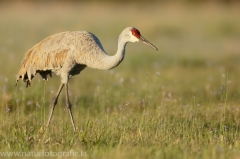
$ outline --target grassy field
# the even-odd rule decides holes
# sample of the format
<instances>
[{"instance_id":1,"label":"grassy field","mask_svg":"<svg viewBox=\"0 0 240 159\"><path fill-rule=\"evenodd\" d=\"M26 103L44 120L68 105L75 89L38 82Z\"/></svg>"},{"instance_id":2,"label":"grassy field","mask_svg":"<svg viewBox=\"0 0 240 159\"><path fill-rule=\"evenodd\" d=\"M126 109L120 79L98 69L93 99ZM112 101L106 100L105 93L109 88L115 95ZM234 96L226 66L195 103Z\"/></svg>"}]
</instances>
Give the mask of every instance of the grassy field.
<instances>
[{"instance_id":1,"label":"grassy field","mask_svg":"<svg viewBox=\"0 0 240 159\"><path fill-rule=\"evenodd\" d=\"M0 8L0 103L1 108L0 123L0 158L8 153L24 152L22 157L11 157L15 158L25 158L24 155L35 156L39 158L68 158L107 158L174 159L182 158L187 159L221 159L228 158L237 159L240 155L240 68L240 16L239 4L230 5L212 4L195 4L189 5L152 3L148 4L96 3L77 3L73 4L51 3L29 3L17 2L15 3L1 3ZM33 81L31 88L25 88L25 84L21 80L15 88L15 77L25 52L36 43L49 35L68 30L87 30L98 36L107 52L112 55L116 52L118 35L126 26L134 26L140 30L143 36L155 45L160 50L157 52L146 46L138 43L128 44L125 60L117 68L109 71L101 71L88 68L70 81L70 96L73 107L73 113L77 128L77 133L72 130L70 119L65 107L64 92L60 96L58 104L53 115L53 120L48 129L44 128L49 112L51 102L60 84L60 78L54 75L52 79L46 82L41 80L38 75Z\"/></svg>"}]
</instances>

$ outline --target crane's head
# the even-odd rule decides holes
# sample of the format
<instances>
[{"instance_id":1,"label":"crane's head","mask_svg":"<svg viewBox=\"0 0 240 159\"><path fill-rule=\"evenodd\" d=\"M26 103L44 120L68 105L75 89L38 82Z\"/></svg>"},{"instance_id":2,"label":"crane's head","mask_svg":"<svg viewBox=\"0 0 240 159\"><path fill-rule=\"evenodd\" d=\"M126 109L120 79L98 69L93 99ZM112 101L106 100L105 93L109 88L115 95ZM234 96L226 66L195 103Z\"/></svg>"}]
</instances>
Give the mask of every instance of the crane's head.
<instances>
[{"instance_id":1,"label":"crane's head","mask_svg":"<svg viewBox=\"0 0 240 159\"><path fill-rule=\"evenodd\" d=\"M125 41L132 42L143 42L141 43L145 44L150 47L156 50L158 50L155 46L148 41L142 36L141 35L138 29L137 29L133 27L126 27L128 28L124 29L123 33L125 34L124 37L127 40Z\"/></svg>"}]
</instances>

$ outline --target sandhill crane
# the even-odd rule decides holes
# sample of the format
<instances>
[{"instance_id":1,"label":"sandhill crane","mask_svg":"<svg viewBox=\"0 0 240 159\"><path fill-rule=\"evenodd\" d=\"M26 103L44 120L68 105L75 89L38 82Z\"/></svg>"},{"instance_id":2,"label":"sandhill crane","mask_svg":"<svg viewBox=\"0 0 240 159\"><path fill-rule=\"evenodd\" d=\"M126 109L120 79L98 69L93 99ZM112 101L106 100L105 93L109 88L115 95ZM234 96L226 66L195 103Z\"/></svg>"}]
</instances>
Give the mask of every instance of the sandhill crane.
<instances>
[{"instance_id":1,"label":"sandhill crane","mask_svg":"<svg viewBox=\"0 0 240 159\"><path fill-rule=\"evenodd\" d=\"M29 49L25 56L23 60L18 74L16 78L16 86L19 79L21 79L26 83L26 87L30 86L32 80L38 72L44 80L48 80L48 74L51 78L53 72L61 77L61 84L58 90L56 95L53 100L50 113L47 124L47 128L50 123L55 106L57 103L59 95L64 85L65 85L65 92L66 104L74 131L76 130L72 114L71 108L71 104L69 100L68 85L69 79L73 76L78 74L87 66L91 68L106 70L114 68L120 64L124 58L126 45L129 42L141 42L156 50L158 50L155 46L142 37L140 33L136 28L132 27L128 27L123 30L119 37L118 42L118 49L116 54L112 56L108 55L104 50L98 38L93 34L89 32L83 31L69 31L55 34L46 38Z\"/></svg>"}]
</instances>

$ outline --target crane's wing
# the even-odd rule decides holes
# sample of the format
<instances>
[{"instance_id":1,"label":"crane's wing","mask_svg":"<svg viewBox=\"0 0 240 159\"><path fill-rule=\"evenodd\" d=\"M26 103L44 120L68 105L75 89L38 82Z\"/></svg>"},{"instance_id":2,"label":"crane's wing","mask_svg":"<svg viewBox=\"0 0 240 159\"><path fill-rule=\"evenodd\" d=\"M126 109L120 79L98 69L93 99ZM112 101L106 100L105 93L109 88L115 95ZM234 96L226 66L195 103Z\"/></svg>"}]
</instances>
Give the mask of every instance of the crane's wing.
<instances>
[{"instance_id":1,"label":"crane's wing","mask_svg":"<svg viewBox=\"0 0 240 159\"><path fill-rule=\"evenodd\" d=\"M69 50L70 50L69 45L68 46L69 41L66 40L69 32L64 32L62 33L56 34L49 37L43 40L35 45L30 49L28 51L25 56L23 60L18 75L17 73L16 81L16 85L19 79L21 79L25 82L26 82L27 87L30 86L31 81L38 72L41 75L43 79L47 80L47 76L51 74L53 69L60 69L66 57Z\"/></svg>"}]
</instances>

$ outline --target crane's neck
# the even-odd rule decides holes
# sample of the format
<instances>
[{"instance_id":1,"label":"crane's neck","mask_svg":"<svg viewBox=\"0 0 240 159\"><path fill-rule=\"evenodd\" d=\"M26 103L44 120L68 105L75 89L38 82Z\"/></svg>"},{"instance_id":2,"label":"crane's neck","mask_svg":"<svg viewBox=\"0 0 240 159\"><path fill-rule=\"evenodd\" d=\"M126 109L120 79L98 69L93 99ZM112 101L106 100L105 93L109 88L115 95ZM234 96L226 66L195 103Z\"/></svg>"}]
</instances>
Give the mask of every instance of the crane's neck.
<instances>
[{"instance_id":1,"label":"crane's neck","mask_svg":"<svg viewBox=\"0 0 240 159\"><path fill-rule=\"evenodd\" d=\"M116 54L111 56L112 55L109 55L105 52L103 56L102 55L100 59L98 59L100 63L96 65L98 65L99 66L94 68L106 70L112 69L116 67L123 61L125 54L126 45L128 41L127 42L121 33L118 40L118 47L117 52Z\"/></svg>"},{"instance_id":2,"label":"crane's neck","mask_svg":"<svg viewBox=\"0 0 240 159\"><path fill-rule=\"evenodd\" d=\"M127 42L122 39L120 35L118 42L118 46L117 53L115 55L111 56L109 56L108 60L108 64L109 64L107 69L112 69L116 67L123 61L125 54L126 46Z\"/></svg>"},{"instance_id":3,"label":"crane's neck","mask_svg":"<svg viewBox=\"0 0 240 159\"><path fill-rule=\"evenodd\" d=\"M103 49L99 40L99 47L96 48L98 49L93 50L93 52L82 54L84 55L78 55L76 58L76 62L80 64L84 64L89 67L92 68L106 70L112 69L116 67L123 61L125 53L126 45L128 41L124 34L122 33L121 33L118 40L118 46L117 53L114 55L108 55Z\"/></svg>"}]
</instances>

